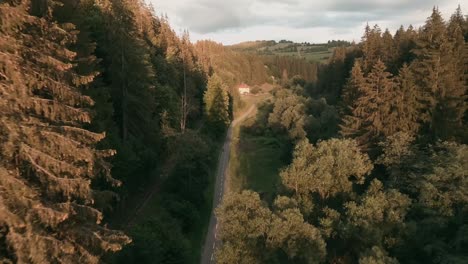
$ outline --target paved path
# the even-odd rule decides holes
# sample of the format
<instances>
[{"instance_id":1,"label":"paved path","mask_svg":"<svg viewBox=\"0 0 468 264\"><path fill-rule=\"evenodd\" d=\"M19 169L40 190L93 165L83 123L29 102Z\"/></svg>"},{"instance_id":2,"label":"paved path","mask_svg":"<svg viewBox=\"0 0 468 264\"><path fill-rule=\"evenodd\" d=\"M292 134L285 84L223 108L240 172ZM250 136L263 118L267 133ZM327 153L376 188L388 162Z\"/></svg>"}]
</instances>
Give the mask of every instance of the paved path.
<instances>
[{"instance_id":1,"label":"paved path","mask_svg":"<svg viewBox=\"0 0 468 264\"><path fill-rule=\"evenodd\" d=\"M217 223L216 216L214 215L214 211L218 206L221 202L223 197L225 184L226 176L228 172L227 170L229 162L230 153L233 127L235 126L249 116L255 109L255 105L252 105L246 112L232 122L228 129L225 141L224 142L222 151L219 158L218 169L217 169L215 186L213 200L213 210L210 219L210 221L201 258L201 264L207 264L216 263L214 253L220 241L216 239Z\"/></svg>"}]
</instances>

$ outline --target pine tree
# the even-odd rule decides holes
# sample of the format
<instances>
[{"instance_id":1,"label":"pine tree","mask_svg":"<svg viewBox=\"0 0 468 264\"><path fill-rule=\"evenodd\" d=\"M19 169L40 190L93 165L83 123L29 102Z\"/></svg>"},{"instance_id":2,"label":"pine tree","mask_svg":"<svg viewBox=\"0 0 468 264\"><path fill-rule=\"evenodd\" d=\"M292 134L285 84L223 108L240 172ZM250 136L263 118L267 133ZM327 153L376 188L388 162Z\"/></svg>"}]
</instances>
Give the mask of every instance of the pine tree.
<instances>
[{"instance_id":1,"label":"pine tree","mask_svg":"<svg viewBox=\"0 0 468 264\"><path fill-rule=\"evenodd\" d=\"M392 110L391 104L392 92L394 88L394 83L391 74L387 72L384 63L379 59L369 74L365 79L365 83L360 86L358 91L359 95L355 103L352 108L351 114L345 116L341 128L341 135L349 137L356 138L358 142L363 148L374 147L381 137L391 134L395 129L398 124L392 124L388 122L388 118Z\"/></svg>"},{"instance_id":2,"label":"pine tree","mask_svg":"<svg viewBox=\"0 0 468 264\"><path fill-rule=\"evenodd\" d=\"M449 39L447 29L438 9L434 8L432 14L427 20L424 26L417 42L417 46L414 52L417 58L411 66L418 78L416 82L422 92L422 98L424 102L424 116L430 132L433 138L447 139L452 138L460 131L462 124L462 118L465 111L465 105L464 98L466 90L460 75L460 70L456 68L459 64L454 54L454 44Z\"/></svg>"},{"instance_id":3,"label":"pine tree","mask_svg":"<svg viewBox=\"0 0 468 264\"><path fill-rule=\"evenodd\" d=\"M465 39L465 42L468 42L468 17L465 16L465 22L463 24L463 31Z\"/></svg>"},{"instance_id":4,"label":"pine tree","mask_svg":"<svg viewBox=\"0 0 468 264\"><path fill-rule=\"evenodd\" d=\"M466 45L464 35L463 36L464 20L463 15L462 15L460 6L458 6L457 10L451 17L449 23L447 27L447 31L448 39L452 45L453 51L453 56L456 63L454 70L458 72L456 77L460 77L464 75L464 69L465 71L464 64L464 50Z\"/></svg>"},{"instance_id":5,"label":"pine tree","mask_svg":"<svg viewBox=\"0 0 468 264\"><path fill-rule=\"evenodd\" d=\"M226 86L219 77L215 74L208 79L207 89L204 95L205 111L208 120L214 126L216 131L221 131L225 129L230 122L229 109L229 98Z\"/></svg>"},{"instance_id":6,"label":"pine tree","mask_svg":"<svg viewBox=\"0 0 468 264\"><path fill-rule=\"evenodd\" d=\"M452 37L453 38L458 27L461 31L463 36L463 34L465 25L465 19L461 9L461 7L459 4L455 12L450 18L448 26L448 30L450 37Z\"/></svg>"},{"instance_id":7,"label":"pine tree","mask_svg":"<svg viewBox=\"0 0 468 264\"><path fill-rule=\"evenodd\" d=\"M347 82L346 86L344 87L343 92L342 99L344 107L345 107L344 112L347 113L354 107L356 102L359 97L359 91L365 84L365 78L362 69L360 61L356 60L353 67L351 71L351 75Z\"/></svg>"},{"instance_id":8,"label":"pine tree","mask_svg":"<svg viewBox=\"0 0 468 264\"><path fill-rule=\"evenodd\" d=\"M413 75L409 68L405 65L401 68L398 76L384 85L382 90L376 97L384 99L379 103L378 112L381 118L380 125L374 122L374 126L377 126L375 133L383 136L388 137L398 132L403 132L413 136L418 132L419 127L421 103L419 101L419 92L415 84ZM386 80L387 78L381 79Z\"/></svg>"},{"instance_id":9,"label":"pine tree","mask_svg":"<svg viewBox=\"0 0 468 264\"><path fill-rule=\"evenodd\" d=\"M355 108L355 112L358 116L360 113L369 114L365 121L370 125L365 129L377 137L381 135L389 136L396 130L393 126L399 125L389 122L388 121L388 117L391 113L391 99L393 96L392 92L394 89L394 85L392 75L386 71L386 67L383 62L379 60L374 66L367 78L367 86L368 90L364 92L364 95L358 99L358 107Z\"/></svg>"},{"instance_id":10,"label":"pine tree","mask_svg":"<svg viewBox=\"0 0 468 264\"><path fill-rule=\"evenodd\" d=\"M120 129L120 139L125 143L132 136L139 136L143 135L154 136L157 124L152 118L152 109L154 105L154 69L151 67L148 49L143 40L138 30L137 17L136 13L139 8L139 2L132 0L110 0L111 8L103 6L101 11L105 12L104 23L105 38L100 43L106 51L105 63L108 74L107 76L111 86L111 94L114 105L115 113L115 118Z\"/></svg>"},{"instance_id":11,"label":"pine tree","mask_svg":"<svg viewBox=\"0 0 468 264\"><path fill-rule=\"evenodd\" d=\"M338 47L334 49L334 50L332 55L329 60L328 65L328 69L332 72L334 76L327 81L328 85L328 93L335 95L335 96L340 94L346 78L336 78L336 76L345 76L347 70L345 67L346 53L347 51L345 47Z\"/></svg>"},{"instance_id":12,"label":"pine tree","mask_svg":"<svg viewBox=\"0 0 468 264\"><path fill-rule=\"evenodd\" d=\"M395 44L394 40L392 35L388 29L386 29L384 33L382 35L382 57L381 59L387 67L389 69L393 70L392 72L396 71L395 63L397 55Z\"/></svg>"},{"instance_id":13,"label":"pine tree","mask_svg":"<svg viewBox=\"0 0 468 264\"><path fill-rule=\"evenodd\" d=\"M366 74L371 71L375 63L380 59L382 59L383 52L382 47L383 47L381 30L377 24L371 29L368 24L365 29L365 32L362 38L363 48L362 46L363 56L363 69Z\"/></svg>"},{"instance_id":14,"label":"pine tree","mask_svg":"<svg viewBox=\"0 0 468 264\"><path fill-rule=\"evenodd\" d=\"M281 79L282 83L286 84L289 80L288 71L285 67L282 71Z\"/></svg>"},{"instance_id":15,"label":"pine tree","mask_svg":"<svg viewBox=\"0 0 468 264\"><path fill-rule=\"evenodd\" d=\"M112 193L91 189L91 183L101 176L114 185L121 184L110 176L110 165L104 160L115 152L110 150L97 151L93 146L105 136L85 130L83 126L91 121L91 113L86 109L93 105L91 98L83 95L79 88L92 81L94 74L84 76L77 74L72 63L76 58L76 53L68 48L76 41L78 33L73 24L54 22L53 9L58 3L50 1L30 1L24 0L0 4L0 95L0 110L2 114L0 121L0 198L0 231L3 243L0 252L7 252L1 261L11 261L19 263L46 263L51 262L74 263L98 263L100 255L107 251L117 251L131 241L122 232L107 229L100 224L104 215L94 207L94 203Z\"/></svg>"},{"instance_id":16,"label":"pine tree","mask_svg":"<svg viewBox=\"0 0 468 264\"><path fill-rule=\"evenodd\" d=\"M411 25L405 30L403 26L400 27L395 34L394 38L396 49L396 53L395 64L393 69L395 74L397 73L398 69L402 67L404 63L408 64L414 59L414 55L412 51L415 46L416 38L417 34L414 30Z\"/></svg>"},{"instance_id":17,"label":"pine tree","mask_svg":"<svg viewBox=\"0 0 468 264\"><path fill-rule=\"evenodd\" d=\"M386 135L391 135L397 132L405 132L411 135L416 135L419 129L420 123L420 110L421 112L420 94L418 88L415 83L415 79L409 67L405 64L400 70L395 82L394 91L392 92L391 103L392 111L389 118L387 119L387 123L393 124L397 127Z\"/></svg>"},{"instance_id":18,"label":"pine tree","mask_svg":"<svg viewBox=\"0 0 468 264\"><path fill-rule=\"evenodd\" d=\"M364 94L362 94L366 89L366 79L362 70L359 60L356 60L351 72L351 75L346 86L345 87L343 92L344 116L342 122L340 126L340 135L347 137L356 137L362 134L361 128L363 124L363 119L353 114L355 108L358 107L358 99Z\"/></svg>"}]
</instances>

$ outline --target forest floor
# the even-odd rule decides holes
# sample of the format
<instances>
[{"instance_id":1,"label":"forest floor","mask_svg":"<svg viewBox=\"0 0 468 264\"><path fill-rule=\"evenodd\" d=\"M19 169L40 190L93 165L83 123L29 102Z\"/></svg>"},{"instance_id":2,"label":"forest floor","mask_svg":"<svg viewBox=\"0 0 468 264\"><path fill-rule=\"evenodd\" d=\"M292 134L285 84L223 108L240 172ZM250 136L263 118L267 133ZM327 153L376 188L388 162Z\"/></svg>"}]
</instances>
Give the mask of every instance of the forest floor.
<instances>
[{"instance_id":1,"label":"forest floor","mask_svg":"<svg viewBox=\"0 0 468 264\"><path fill-rule=\"evenodd\" d=\"M160 185L160 179L157 175L160 173L156 170L148 173L150 176L147 177L153 179L144 186L138 188L139 192L135 192L128 196L124 199L115 207L113 212L109 215L107 221L110 226L114 228L127 230L129 228L133 225L135 220L141 213L142 209L144 209L147 204L154 196L154 194L158 192Z\"/></svg>"}]
</instances>

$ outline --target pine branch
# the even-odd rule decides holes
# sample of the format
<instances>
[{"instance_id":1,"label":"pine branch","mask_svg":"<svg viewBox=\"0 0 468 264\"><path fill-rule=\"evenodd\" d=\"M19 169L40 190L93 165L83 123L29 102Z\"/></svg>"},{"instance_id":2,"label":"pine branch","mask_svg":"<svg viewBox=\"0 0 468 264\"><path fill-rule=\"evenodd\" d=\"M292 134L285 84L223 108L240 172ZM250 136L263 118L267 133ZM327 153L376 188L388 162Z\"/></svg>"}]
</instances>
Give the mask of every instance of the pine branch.
<instances>
[{"instance_id":1,"label":"pine branch","mask_svg":"<svg viewBox=\"0 0 468 264\"><path fill-rule=\"evenodd\" d=\"M91 119L89 113L86 111L76 108L61 104L54 100L45 99L39 98L31 98L24 101L19 102L21 107L26 111L31 111L35 114L42 117L51 120L49 121L62 122L71 124L82 123L90 123Z\"/></svg>"},{"instance_id":2,"label":"pine branch","mask_svg":"<svg viewBox=\"0 0 468 264\"><path fill-rule=\"evenodd\" d=\"M30 157L39 165L46 169L50 172L55 175L59 175L64 178L81 178L85 177L88 178L94 178L92 164L85 164L80 166L75 166L63 161L61 161L47 154L36 149L32 148L25 144L21 144L19 152L20 152L20 156L25 155Z\"/></svg>"},{"instance_id":3,"label":"pine branch","mask_svg":"<svg viewBox=\"0 0 468 264\"><path fill-rule=\"evenodd\" d=\"M77 178L72 179L62 178L58 177L46 169L37 164L31 156L26 153L19 153L22 154L20 158L28 163L29 163L29 169L33 171L36 177L42 185L41 187L48 191L46 195L53 197L53 195L62 195L68 199L72 199L75 198L79 199L83 199L89 203L92 203L90 186L90 182L91 181Z\"/></svg>"}]
</instances>

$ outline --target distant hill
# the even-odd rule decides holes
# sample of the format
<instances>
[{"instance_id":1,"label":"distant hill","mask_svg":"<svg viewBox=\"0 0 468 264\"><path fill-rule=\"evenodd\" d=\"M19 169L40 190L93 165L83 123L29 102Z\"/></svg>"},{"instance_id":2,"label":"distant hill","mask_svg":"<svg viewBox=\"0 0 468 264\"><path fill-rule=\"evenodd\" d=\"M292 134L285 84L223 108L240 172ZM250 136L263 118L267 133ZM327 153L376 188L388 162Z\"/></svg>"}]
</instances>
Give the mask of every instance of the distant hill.
<instances>
[{"instance_id":1,"label":"distant hill","mask_svg":"<svg viewBox=\"0 0 468 264\"><path fill-rule=\"evenodd\" d=\"M335 48L341 46L351 46L350 42L338 40L328 41L328 43L311 44L307 42L297 43L287 40L282 40L278 42L273 40L260 40L256 41L251 41L243 42L233 45L227 46L235 51L244 52L252 52L261 55L274 55L304 58L308 61L326 63L332 54L334 49Z\"/></svg>"}]
</instances>

